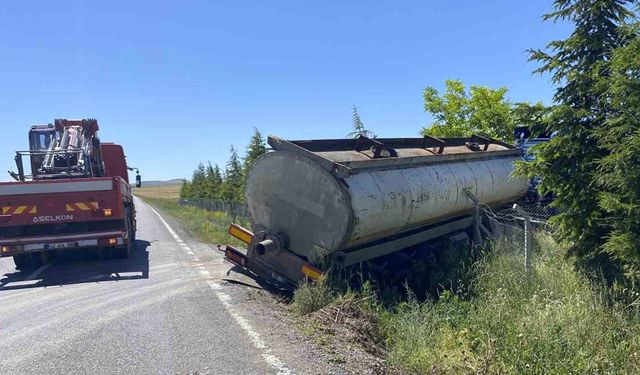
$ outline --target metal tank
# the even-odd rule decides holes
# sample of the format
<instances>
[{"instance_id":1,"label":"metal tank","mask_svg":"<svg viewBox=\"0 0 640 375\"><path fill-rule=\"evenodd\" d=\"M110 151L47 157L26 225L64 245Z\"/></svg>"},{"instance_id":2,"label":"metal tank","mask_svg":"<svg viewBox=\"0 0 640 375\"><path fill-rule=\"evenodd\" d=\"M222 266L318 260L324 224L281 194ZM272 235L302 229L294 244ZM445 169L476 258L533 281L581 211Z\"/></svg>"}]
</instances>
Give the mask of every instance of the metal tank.
<instances>
[{"instance_id":1,"label":"metal tank","mask_svg":"<svg viewBox=\"0 0 640 375\"><path fill-rule=\"evenodd\" d=\"M467 138L433 138L371 139L364 137L357 139L300 141L289 141L270 136L268 142L273 150L259 158L251 167L246 178L245 196L251 217L254 239L250 245L248 255L256 258L263 255L263 264L270 268L286 268L287 261L282 261L284 252L291 252L311 262L329 254L336 258L358 253L349 263L353 263L397 250L404 244L411 245L421 238L425 239L470 227L472 220L469 215L474 209L474 198L483 205L494 206L515 201L524 195L528 186L528 180L512 176L513 164L519 157L519 151L509 144L477 136ZM387 238L397 241L381 248ZM414 237L412 241L400 241L408 234ZM452 223L444 232L436 228ZM415 237L433 230L430 236Z\"/></svg>"}]
</instances>

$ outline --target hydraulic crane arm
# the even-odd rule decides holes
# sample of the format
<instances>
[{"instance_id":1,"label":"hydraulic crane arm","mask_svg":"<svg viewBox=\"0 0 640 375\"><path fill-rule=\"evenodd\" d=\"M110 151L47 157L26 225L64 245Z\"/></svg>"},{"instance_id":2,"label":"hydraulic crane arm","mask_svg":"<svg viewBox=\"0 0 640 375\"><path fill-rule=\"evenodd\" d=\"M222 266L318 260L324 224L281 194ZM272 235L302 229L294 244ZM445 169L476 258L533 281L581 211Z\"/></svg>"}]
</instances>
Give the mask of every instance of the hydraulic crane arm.
<instances>
[{"instance_id":1,"label":"hydraulic crane arm","mask_svg":"<svg viewBox=\"0 0 640 375\"><path fill-rule=\"evenodd\" d=\"M55 119L54 124L33 126L29 133L29 139L30 147L29 151L18 151L16 157L16 161L18 168L18 174L9 172L14 177L22 181L29 177L36 180L41 179L51 179L89 177L100 177L104 175L104 167L101 152L100 141L97 135L99 127L96 119L71 120L63 119ZM32 176L25 176L22 159L25 155L29 157Z\"/></svg>"}]
</instances>

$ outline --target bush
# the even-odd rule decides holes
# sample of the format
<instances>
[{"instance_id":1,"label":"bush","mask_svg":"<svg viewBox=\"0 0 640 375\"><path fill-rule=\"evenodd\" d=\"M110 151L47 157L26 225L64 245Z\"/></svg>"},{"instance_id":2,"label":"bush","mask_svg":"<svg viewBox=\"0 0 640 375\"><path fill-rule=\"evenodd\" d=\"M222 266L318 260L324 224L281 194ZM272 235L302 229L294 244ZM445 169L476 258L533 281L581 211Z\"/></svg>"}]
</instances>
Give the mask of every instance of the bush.
<instances>
[{"instance_id":1,"label":"bush","mask_svg":"<svg viewBox=\"0 0 640 375\"><path fill-rule=\"evenodd\" d=\"M331 291L325 279L321 279L319 282L313 283L303 283L300 287L295 290L291 307L294 313L301 316L310 314L319 310L329 305L335 298L334 294Z\"/></svg>"}]
</instances>

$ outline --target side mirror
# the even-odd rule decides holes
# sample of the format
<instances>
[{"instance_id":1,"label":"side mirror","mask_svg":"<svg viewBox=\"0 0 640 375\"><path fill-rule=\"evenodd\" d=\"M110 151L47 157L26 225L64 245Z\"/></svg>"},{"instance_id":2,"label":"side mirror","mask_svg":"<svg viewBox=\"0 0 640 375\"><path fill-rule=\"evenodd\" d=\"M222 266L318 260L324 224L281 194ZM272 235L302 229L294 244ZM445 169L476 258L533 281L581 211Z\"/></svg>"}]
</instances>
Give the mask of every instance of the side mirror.
<instances>
[{"instance_id":1,"label":"side mirror","mask_svg":"<svg viewBox=\"0 0 640 375\"><path fill-rule=\"evenodd\" d=\"M138 173L136 176L136 187L139 188L142 186L141 176Z\"/></svg>"}]
</instances>

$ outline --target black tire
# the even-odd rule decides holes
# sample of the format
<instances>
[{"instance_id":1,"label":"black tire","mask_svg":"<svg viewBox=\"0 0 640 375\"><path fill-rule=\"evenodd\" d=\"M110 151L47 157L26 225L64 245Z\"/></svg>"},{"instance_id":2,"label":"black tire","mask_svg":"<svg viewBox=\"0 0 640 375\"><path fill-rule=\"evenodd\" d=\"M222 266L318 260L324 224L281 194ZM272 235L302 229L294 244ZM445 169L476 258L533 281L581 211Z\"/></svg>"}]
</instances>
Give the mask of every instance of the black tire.
<instances>
[{"instance_id":1,"label":"black tire","mask_svg":"<svg viewBox=\"0 0 640 375\"><path fill-rule=\"evenodd\" d=\"M22 254L18 255L12 256L15 264L15 268L19 270L24 269L29 267L31 262L30 255L31 254Z\"/></svg>"},{"instance_id":2,"label":"black tire","mask_svg":"<svg viewBox=\"0 0 640 375\"><path fill-rule=\"evenodd\" d=\"M129 233L130 242L135 243L136 237L136 229L137 229L134 223L134 221L133 214L130 214L129 218L129 222L131 223L130 227L131 229Z\"/></svg>"},{"instance_id":3,"label":"black tire","mask_svg":"<svg viewBox=\"0 0 640 375\"><path fill-rule=\"evenodd\" d=\"M133 248L133 244L130 240L129 242L126 246L122 247L114 248L114 250L113 257L116 258L121 259L125 259L129 258Z\"/></svg>"},{"instance_id":4,"label":"black tire","mask_svg":"<svg viewBox=\"0 0 640 375\"><path fill-rule=\"evenodd\" d=\"M131 218L128 214L128 208L127 210L127 214L125 217L125 223L127 231L127 236L128 240L126 246L114 249L114 257L121 259L127 259L131 254L133 250L134 246L134 238L133 240L134 234Z\"/></svg>"}]
</instances>

